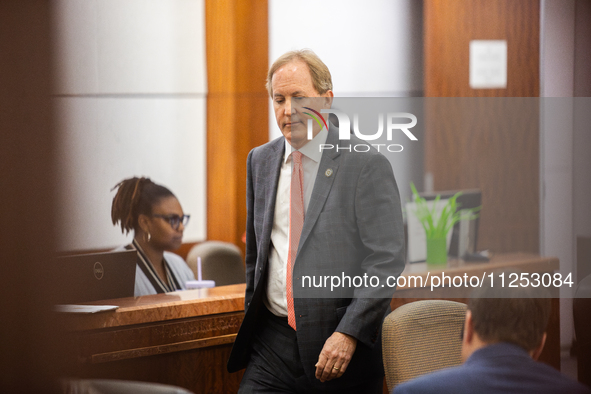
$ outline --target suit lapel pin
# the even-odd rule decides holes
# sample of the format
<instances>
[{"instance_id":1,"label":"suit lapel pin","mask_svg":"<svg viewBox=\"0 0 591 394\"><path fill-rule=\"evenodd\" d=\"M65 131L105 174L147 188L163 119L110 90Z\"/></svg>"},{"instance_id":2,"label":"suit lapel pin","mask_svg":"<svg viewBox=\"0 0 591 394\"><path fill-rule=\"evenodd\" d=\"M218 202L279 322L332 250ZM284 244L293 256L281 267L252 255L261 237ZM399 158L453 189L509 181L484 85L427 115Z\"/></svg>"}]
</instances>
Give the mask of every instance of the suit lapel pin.
<instances>
[{"instance_id":1,"label":"suit lapel pin","mask_svg":"<svg viewBox=\"0 0 591 394\"><path fill-rule=\"evenodd\" d=\"M328 177L332 176L333 172L333 170L329 168L329 170L328 168L325 172L325 176Z\"/></svg>"}]
</instances>

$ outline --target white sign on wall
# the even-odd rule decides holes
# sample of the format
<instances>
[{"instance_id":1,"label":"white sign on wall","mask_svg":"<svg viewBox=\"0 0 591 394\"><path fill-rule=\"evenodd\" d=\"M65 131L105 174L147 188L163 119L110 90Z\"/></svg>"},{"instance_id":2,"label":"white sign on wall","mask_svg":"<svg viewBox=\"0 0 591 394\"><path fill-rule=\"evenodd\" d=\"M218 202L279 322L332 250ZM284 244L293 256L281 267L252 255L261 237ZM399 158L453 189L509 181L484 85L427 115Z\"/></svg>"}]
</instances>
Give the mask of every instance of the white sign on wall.
<instances>
[{"instance_id":1,"label":"white sign on wall","mask_svg":"<svg viewBox=\"0 0 591 394\"><path fill-rule=\"evenodd\" d=\"M469 79L470 87L474 89L499 88L507 88L507 40L472 40L470 43L470 64Z\"/></svg>"}]
</instances>

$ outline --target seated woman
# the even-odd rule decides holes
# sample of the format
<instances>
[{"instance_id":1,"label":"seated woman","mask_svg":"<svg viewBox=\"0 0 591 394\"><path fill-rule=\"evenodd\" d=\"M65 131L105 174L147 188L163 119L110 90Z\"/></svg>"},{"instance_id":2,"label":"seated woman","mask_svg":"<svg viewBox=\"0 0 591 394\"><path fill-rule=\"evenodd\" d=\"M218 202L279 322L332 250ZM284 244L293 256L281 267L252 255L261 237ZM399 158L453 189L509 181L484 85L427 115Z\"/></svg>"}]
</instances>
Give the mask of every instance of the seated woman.
<instances>
[{"instance_id":1,"label":"seated woman","mask_svg":"<svg viewBox=\"0 0 591 394\"><path fill-rule=\"evenodd\" d=\"M137 250L138 260L136 268L135 289L135 296L169 292L185 288L185 281L194 280L194 274L181 257L169 252L180 248L182 241L183 231L189 220L189 215L185 215L178 200L169 189L153 182L148 178L134 178L123 180L112 189L118 189L113 201L111 214L113 225L119 223L123 233L134 232L134 240L124 249Z\"/></svg>"}]
</instances>

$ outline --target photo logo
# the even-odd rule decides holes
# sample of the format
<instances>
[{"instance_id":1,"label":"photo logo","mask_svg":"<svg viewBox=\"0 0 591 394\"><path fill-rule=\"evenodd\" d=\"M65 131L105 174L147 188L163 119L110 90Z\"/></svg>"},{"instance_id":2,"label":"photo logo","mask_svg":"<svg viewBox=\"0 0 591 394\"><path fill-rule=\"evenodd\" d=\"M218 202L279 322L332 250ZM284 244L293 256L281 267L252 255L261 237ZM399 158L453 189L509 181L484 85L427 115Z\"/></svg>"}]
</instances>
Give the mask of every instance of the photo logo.
<instances>
[{"instance_id":1,"label":"photo logo","mask_svg":"<svg viewBox=\"0 0 591 394\"><path fill-rule=\"evenodd\" d=\"M319 112L311 108L307 107L303 107L303 108L308 110L314 113L315 114L313 114L306 112L302 112L305 114L311 117L317 122L321 129L323 128L322 124L318 118L320 118L324 124L324 125L328 131L328 127L326 122ZM313 138L313 134L311 124L309 121L307 130L308 140L314 139ZM316 114L317 116L313 115Z\"/></svg>"},{"instance_id":2,"label":"photo logo","mask_svg":"<svg viewBox=\"0 0 591 394\"><path fill-rule=\"evenodd\" d=\"M307 136L308 140L313 139L313 123L312 119L316 121L321 129L323 126L319 119L324 123L324 127L328 128L327 124L321 114L333 114L338 117L339 127L339 140L350 140L351 136L351 130L356 137L364 141L375 141L384 135L384 113L378 113L378 131L372 134L363 134L359 129L359 114L353 114L353 128L351 129L351 123L348 115L341 111L333 109L321 109L320 112L308 107L303 107L312 113L302 112L311 117L307 123ZM391 142L395 131L400 131L413 142L419 139L409 130L417 125L417 118L414 114L405 112L386 113L386 140ZM403 146L399 144L377 144L370 144L379 151L383 147L390 152L402 152ZM341 147L330 144L320 144L320 151L335 149L352 151L350 147ZM370 150L370 145L366 144L358 144L351 147L355 152L366 152ZM405 119L410 121L405 122L399 122Z\"/></svg>"}]
</instances>

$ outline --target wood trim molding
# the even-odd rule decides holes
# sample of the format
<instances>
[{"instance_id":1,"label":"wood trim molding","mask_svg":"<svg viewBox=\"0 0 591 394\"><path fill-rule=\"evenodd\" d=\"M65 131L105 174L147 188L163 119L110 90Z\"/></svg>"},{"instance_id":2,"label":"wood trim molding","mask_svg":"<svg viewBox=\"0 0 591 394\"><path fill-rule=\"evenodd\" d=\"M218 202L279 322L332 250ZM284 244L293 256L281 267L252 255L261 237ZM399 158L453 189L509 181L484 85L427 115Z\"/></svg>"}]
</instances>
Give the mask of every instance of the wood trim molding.
<instances>
[{"instance_id":1,"label":"wood trim molding","mask_svg":"<svg viewBox=\"0 0 591 394\"><path fill-rule=\"evenodd\" d=\"M138 349L130 349L92 355L90 361L92 363L98 363L115 361L133 358L150 356L160 354L171 353L207 347L211 347L233 343L237 334L229 334L216 337L191 340L177 343L153 346L146 347Z\"/></svg>"},{"instance_id":2,"label":"wood trim molding","mask_svg":"<svg viewBox=\"0 0 591 394\"><path fill-rule=\"evenodd\" d=\"M246 161L248 153L251 149L268 141L268 95L264 86L268 65L268 6L266 0L229 0L223 1L205 0L207 77L208 83L207 106L207 239L231 242L241 247L244 254L244 245L242 241L246 220Z\"/></svg>"}]
</instances>

